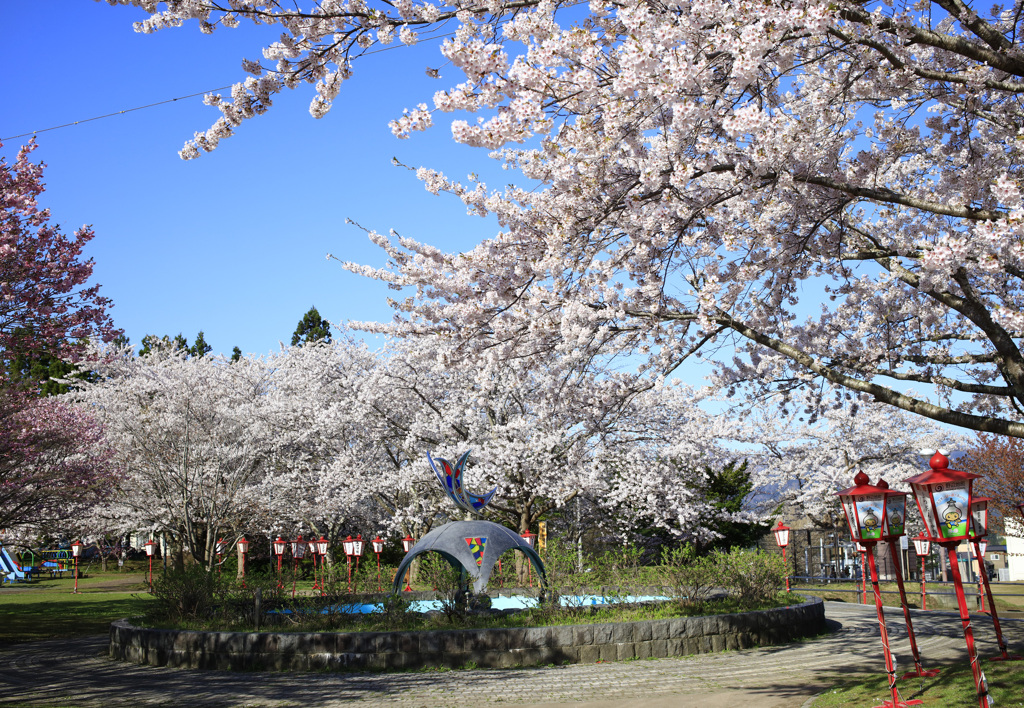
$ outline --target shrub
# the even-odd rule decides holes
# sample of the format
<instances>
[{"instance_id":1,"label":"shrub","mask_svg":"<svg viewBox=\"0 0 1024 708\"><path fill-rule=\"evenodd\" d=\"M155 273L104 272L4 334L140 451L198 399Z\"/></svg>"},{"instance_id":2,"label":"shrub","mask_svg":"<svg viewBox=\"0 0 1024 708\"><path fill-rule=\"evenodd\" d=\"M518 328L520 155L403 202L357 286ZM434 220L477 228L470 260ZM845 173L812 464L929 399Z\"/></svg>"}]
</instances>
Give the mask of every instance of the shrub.
<instances>
[{"instance_id":1,"label":"shrub","mask_svg":"<svg viewBox=\"0 0 1024 708\"><path fill-rule=\"evenodd\" d=\"M722 563L720 559L722 554L714 554L706 556L698 556L693 546L688 545L681 547L662 549L662 562L666 578L672 587L675 595L684 606L696 606L708 601L714 591L724 584Z\"/></svg>"},{"instance_id":2,"label":"shrub","mask_svg":"<svg viewBox=\"0 0 1024 708\"><path fill-rule=\"evenodd\" d=\"M153 584L153 592L156 603L154 610L161 617L171 621L183 621L209 618L225 593L226 585L217 574L208 572L201 565L188 565L182 568L169 570L156 578Z\"/></svg>"},{"instance_id":3,"label":"shrub","mask_svg":"<svg viewBox=\"0 0 1024 708\"><path fill-rule=\"evenodd\" d=\"M780 556L757 550L734 549L728 552L716 551L714 557L722 575L722 582L743 606L754 607L775 598L784 586L786 569Z\"/></svg>"}]
</instances>

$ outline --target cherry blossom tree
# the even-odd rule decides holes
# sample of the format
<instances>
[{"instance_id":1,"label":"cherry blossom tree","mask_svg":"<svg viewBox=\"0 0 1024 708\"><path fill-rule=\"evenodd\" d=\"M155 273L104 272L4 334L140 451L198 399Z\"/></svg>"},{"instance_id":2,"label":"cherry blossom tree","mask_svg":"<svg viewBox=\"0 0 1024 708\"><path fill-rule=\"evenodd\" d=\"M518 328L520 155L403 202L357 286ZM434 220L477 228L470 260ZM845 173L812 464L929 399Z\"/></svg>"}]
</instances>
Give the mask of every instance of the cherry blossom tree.
<instances>
[{"instance_id":1,"label":"cherry blossom tree","mask_svg":"<svg viewBox=\"0 0 1024 708\"><path fill-rule=\"evenodd\" d=\"M959 451L967 453L955 461L957 467L983 476L974 483L974 488L980 493L994 498L992 504L1002 515L1014 518L1018 513L1015 505L1024 500L1024 443L1017 439L994 435L979 434L965 447Z\"/></svg>"},{"instance_id":2,"label":"cherry blossom tree","mask_svg":"<svg viewBox=\"0 0 1024 708\"><path fill-rule=\"evenodd\" d=\"M191 357L170 348L158 348L139 358L126 349L94 352L81 363L98 375L96 381L74 382L80 390L67 394L94 413L102 422L124 478L110 504L98 510L92 526L109 531L157 530L167 535L177 551L187 550L196 561L210 567L216 557L216 540L221 536L233 536L255 525L265 510L256 488L268 472L273 450L271 429L264 422L270 371L263 360L244 358L232 364L215 357Z\"/></svg>"},{"instance_id":3,"label":"cherry blossom tree","mask_svg":"<svg viewBox=\"0 0 1024 708\"><path fill-rule=\"evenodd\" d=\"M61 358L79 350L78 340L93 336L109 341L118 334L107 312L112 303L99 295L99 285L85 286L93 271L93 260L82 260L83 247L95 236L90 228L82 227L70 238L50 223L50 212L39 207L38 198L44 189L42 179L43 165L30 162L30 156L36 147L34 140L21 148L13 166L0 157L0 354L6 361L19 356Z\"/></svg>"},{"instance_id":4,"label":"cherry blossom tree","mask_svg":"<svg viewBox=\"0 0 1024 708\"><path fill-rule=\"evenodd\" d=\"M0 389L0 528L31 528L32 532L63 531L80 522L93 506L110 497L118 482L117 469L112 461L113 451L105 439L102 427L90 414L55 398L33 399L25 392L4 384Z\"/></svg>"},{"instance_id":5,"label":"cherry blossom tree","mask_svg":"<svg viewBox=\"0 0 1024 708\"><path fill-rule=\"evenodd\" d=\"M645 373L664 375L692 357L717 355L719 386L789 391L825 381L953 426L1024 437L1021 290L1021 115L1018 98L1024 86L1019 4L987 6L965 0L921 0L912 6L853 0L803 0L771 4L677 0L623 4L594 0L585 8L555 0L401 0L338 0L310 2L182 0L160 7L151 0L114 0L152 13L136 27L146 33L194 20L205 33L249 22L278 25L282 38L242 65L250 75L227 96L206 97L223 115L181 151L186 159L212 149L244 121L268 111L277 92L304 84L313 85L312 116L325 115L363 54L390 43L441 37L440 58L466 77L395 119L392 130L400 137L429 128L440 112L478 113L475 123L458 116L450 125L455 141L489 149L503 166L520 172L527 184L494 191L481 182L460 183L425 167L417 171L429 191L453 193L474 213L495 215L503 230L466 253L448 254L405 237L372 236L392 259L384 271L348 264L350 269L415 291L411 298L395 302L405 332L443 331L465 353L491 362L553 350L585 360L614 352L642 355Z\"/></svg>"}]
</instances>

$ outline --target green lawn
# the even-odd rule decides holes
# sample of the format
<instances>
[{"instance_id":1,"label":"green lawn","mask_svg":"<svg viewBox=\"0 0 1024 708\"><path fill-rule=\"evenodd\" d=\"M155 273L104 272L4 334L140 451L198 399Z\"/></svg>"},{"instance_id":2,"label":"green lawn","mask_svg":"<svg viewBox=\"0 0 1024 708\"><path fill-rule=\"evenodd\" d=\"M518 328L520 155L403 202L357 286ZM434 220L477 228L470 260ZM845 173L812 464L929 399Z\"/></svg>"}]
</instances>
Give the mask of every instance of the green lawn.
<instances>
[{"instance_id":1,"label":"green lawn","mask_svg":"<svg viewBox=\"0 0 1024 708\"><path fill-rule=\"evenodd\" d=\"M938 677L923 679L910 679L898 682L898 687L903 700L919 699L924 708L962 708L978 705L970 666L965 663L944 667ZM884 673L873 676L837 676L832 678L833 688L820 696L813 703L814 708L838 708L878 706L891 698ZM1024 671L1019 663L1007 663L982 661L982 667L988 683L993 705L999 708L1024 708Z\"/></svg>"},{"instance_id":2,"label":"green lawn","mask_svg":"<svg viewBox=\"0 0 1024 708\"><path fill-rule=\"evenodd\" d=\"M28 584L4 585L0 590L0 645L48 638L80 636L105 633L113 620L141 613L150 599L146 589L145 575L140 573L94 572L79 580L79 594L73 594L74 582L72 578L56 579L45 578Z\"/></svg>"}]
</instances>

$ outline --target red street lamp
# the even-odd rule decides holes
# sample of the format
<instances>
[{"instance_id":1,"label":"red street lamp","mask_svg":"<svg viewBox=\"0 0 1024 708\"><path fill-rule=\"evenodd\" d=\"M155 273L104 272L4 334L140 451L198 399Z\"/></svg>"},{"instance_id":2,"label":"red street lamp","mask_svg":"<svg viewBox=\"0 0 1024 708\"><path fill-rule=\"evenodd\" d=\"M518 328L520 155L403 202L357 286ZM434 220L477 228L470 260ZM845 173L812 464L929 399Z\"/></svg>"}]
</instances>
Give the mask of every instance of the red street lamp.
<instances>
[{"instance_id":1,"label":"red street lamp","mask_svg":"<svg viewBox=\"0 0 1024 708\"><path fill-rule=\"evenodd\" d=\"M358 574L360 560L364 552L364 543L361 537L361 534L357 534L357 538L353 542L353 554L356 560L356 573Z\"/></svg>"},{"instance_id":2,"label":"red street lamp","mask_svg":"<svg viewBox=\"0 0 1024 708\"><path fill-rule=\"evenodd\" d=\"M279 589L284 587L281 581L281 571L282 559L287 544L280 535L277 540L273 542L273 552L277 557L277 572L279 581L278 585Z\"/></svg>"},{"instance_id":3,"label":"red street lamp","mask_svg":"<svg viewBox=\"0 0 1024 708\"><path fill-rule=\"evenodd\" d=\"M152 592L153 581L152 566L155 550L157 545L156 542L151 539L144 544L145 551L147 555L149 563L149 581L150 591Z\"/></svg>"},{"instance_id":4,"label":"red street lamp","mask_svg":"<svg viewBox=\"0 0 1024 708\"><path fill-rule=\"evenodd\" d=\"M979 568L979 592L984 589L985 594L981 599L983 605L984 596L988 597L989 613L992 618L1000 652L1000 656L991 658L990 661L1015 661L1024 658L1017 655L1009 655L1003 636L984 561L984 555L987 548L987 539L988 509L991 499L987 497L974 497L971 502L971 525L970 536L974 549Z\"/></svg>"},{"instance_id":5,"label":"red street lamp","mask_svg":"<svg viewBox=\"0 0 1024 708\"><path fill-rule=\"evenodd\" d=\"M293 559L293 600L296 593L297 571L297 566L300 560L304 557L306 549L306 543L300 533L300 535L295 540L291 542L291 548Z\"/></svg>"},{"instance_id":6,"label":"red street lamp","mask_svg":"<svg viewBox=\"0 0 1024 708\"><path fill-rule=\"evenodd\" d=\"M950 565L954 581L960 615L980 708L989 708L987 681L979 664L963 588L963 582L956 557L956 546L969 538L969 525L973 480L981 475L948 469L949 460L944 451L938 450L929 459L930 470L905 480L910 484L920 513L925 524L925 532L929 540L942 546L951 553L953 560ZM932 451L922 451L923 455Z\"/></svg>"},{"instance_id":7,"label":"red street lamp","mask_svg":"<svg viewBox=\"0 0 1024 708\"><path fill-rule=\"evenodd\" d=\"M409 533L402 541L404 553L408 554L412 550L415 544L415 540ZM406 578L406 586L403 590L408 592L412 590L410 583L411 573L411 566L407 569Z\"/></svg>"},{"instance_id":8,"label":"red street lamp","mask_svg":"<svg viewBox=\"0 0 1024 708\"><path fill-rule=\"evenodd\" d=\"M75 580L73 593L78 594L79 564L79 560L78 560L84 546L79 540L71 544L71 549L75 564L74 575Z\"/></svg>"},{"instance_id":9,"label":"red street lamp","mask_svg":"<svg viewBox=\"0 0 1024 708\"><path fill-rule=\"evenodd\" d=\"M352 593L352 557L354 553L354 548L355 542L349 534L343 543L343 547L347 558L348 566L348 591Z\"/></svg>"},{"instance_id":10,"label":"red street lamp","mask_svg":"<svg viewBox=\"0 0 1024 708\"><path fill-rule=\"evenodd\" d=\"M906 499L909 494L889 489L889 484L881 478L876 486L885 490L885 527L883 538L888 546L899 591L902 607L915 666L915 671L904 674L903 679L914 676L921 677L932 677L938 675L940 669L924 670L922 666L906 595L901 564L902 559L895 541L904 535L906 519Z\"/></svg>"},{"instance_id":11,"label":"red street lamp","mask_svg":"<svg viewBox=\"0 0 1024 708\"><path fill-rule=\"evenodd\" d=\"M918 536L913 539L916 553L921 562L921 602L922 610L926 609L925 561L925 559L929 555L931 547L931 543L922 531Z\"/></svg>"},{"instance_id":12,"label":"red street lamp","mask_svg":"<svg viewBox=\"0 0 1024 708\"><path fill-rule=\"evenodd\" d=\"M384 541L378 536L371 540L372 547L377 559L378 577L378 592L381 592L381 576L380 555L383 550Z\"/></svg>"},{"instance_id":13,"label":"red street lamp","mask_svg":"<svg viewBox=\"0 0 1024 708\"><path fill-rule=\"evenodd\" d=\"M246 572L246 560L248 548L248 542L243 535L237 542L237 548L241 558L241 577L244 579ZM244 580L243 581L243 587L244 585Z\"/></svg>"},{"instance_id":14,"label":"red street lamp","mask_svg":"<svg viewBox=\"0 0 1024 708\"><path fill-rule=\"evenodd\" d=\"M887 523L886 489L869 484L869 478L861 471L854 478L855 486L838 493L853 541L863 545L869 564L889 688L892 700L884 702L879 708L901 708L908 705L922 704L920 700L902 701L896 686L896 671L889 643L878 580L873 547L886 536L890 535ZM902 530L902 518L899 525Z\"/></svg>"},{"instance_id":15,"label":"red street lamp","mask_svg":"<svg viewBox=\"0 0 1024 708\"><path fill-rule=\"evenodd\" d=\"M322 594L325 594L326 588L326 556L330 545L328 540L323 534L317 542L317 550L320 556L320 566L321 574L319 587Z\"/></svg>"},{"instance_id":16,"label":"red street lamp","mask_svg":"<svg viewBox=\"0 0 1024 708\"><path fill-rule=\"evenodd\" d=\"M782 550L784 565L786 569L786 590L790 593L790 580L788 570L788 565L786 561L786 551L789 541L790 531L790 527L784 525L780 518L776 527L772 530L777 544Z\"/></svg>"}]
</instances>

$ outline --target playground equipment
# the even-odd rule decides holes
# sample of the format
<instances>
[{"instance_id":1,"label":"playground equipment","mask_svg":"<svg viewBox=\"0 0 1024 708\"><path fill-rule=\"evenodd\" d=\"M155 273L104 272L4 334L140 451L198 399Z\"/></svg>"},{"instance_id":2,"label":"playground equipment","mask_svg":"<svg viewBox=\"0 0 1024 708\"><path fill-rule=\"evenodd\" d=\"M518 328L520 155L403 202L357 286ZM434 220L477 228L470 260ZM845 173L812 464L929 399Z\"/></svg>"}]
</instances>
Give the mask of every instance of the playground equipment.
<instances>
[{"instance_id":1,"label":"playground equipment","mask_svg":"<svg viewBox=\"0 0 1024 708\"><path fill-rule=\"evenodd\" d=\"M24 567L14 559L14 558L2 544L0 544L0 571L2 571L2 578L0 578L0 583L7 582L26 582L31 580L32 576L36 569L32 567Z\"/></svg>"}]
</instances>

